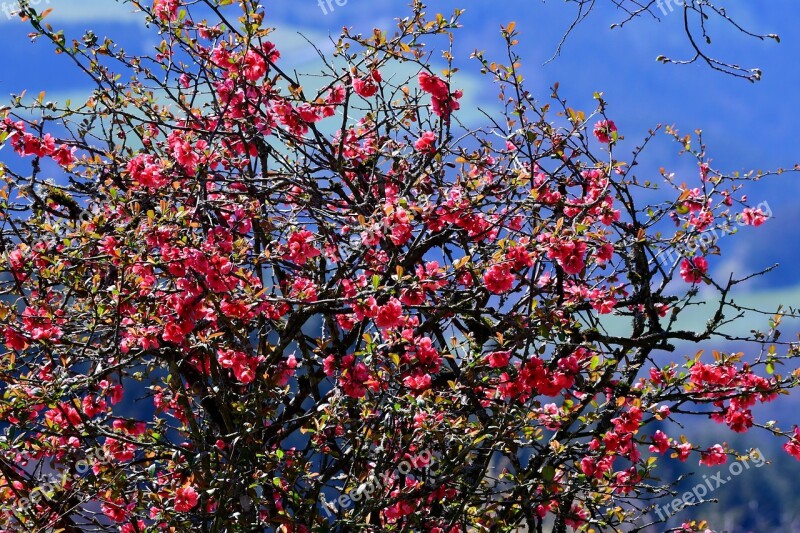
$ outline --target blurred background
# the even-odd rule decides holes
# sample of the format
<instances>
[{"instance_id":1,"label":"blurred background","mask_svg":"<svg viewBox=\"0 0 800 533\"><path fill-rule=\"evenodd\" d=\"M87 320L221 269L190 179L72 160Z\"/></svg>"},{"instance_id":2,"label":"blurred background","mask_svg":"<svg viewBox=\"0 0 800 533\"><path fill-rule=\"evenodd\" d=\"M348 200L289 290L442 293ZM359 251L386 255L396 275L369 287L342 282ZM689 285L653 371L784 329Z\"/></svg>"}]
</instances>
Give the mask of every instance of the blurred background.
<instances>
[{"instance_id":1,"label":"blurred background","mask_svg":"<svg viewBox=\"0 0 800 533\"><path fill-rule=\"evenodd\" d=\"M555 81L573 109L593 110L593 93L600 90L609 104L608 112L632 149L657 124L672 124L685 134L701 128L714 167L726 172L790 168L800 161L797 114L800 109L800 68L800 33L793 30L800 17L800 4L795 0L771 0L767 2L718 1L736 21L757 34L779 33L781 44L746 37L731 27L710 21L711 53L716 58L763 71L763 81L752 83L713 71L704 65L673 66L655 62L661 53L677 60L692 56L680 11L666 2L663 9L621 28L610 28L626 16L610 2L598 2L591 14L573 30L557 57L552 57L576 14L575 4L562 1L493 2L441 0L427 10L449 15L455 7L467 8L453 48L459 70L454 84L465 91L461 121L478 126L483 123L477 105L491 113L497 89L479 74L479 63L468 59L473 50L485 50L487 58L503 61L505 52L499 26L516 20L528 89L545 102ZM800 531L800 464L780 449L781 443L756 429L732 439L727 429L710 421L694 420L694 427L670 429L670 436L684 431L704 446L723 441L738 449L758 448L770 464L745 470L707 496L720 500L718 504L684 509L670 522L670 526L699 517L707 518L717 531ZM752 206L765 201L773 217L759 229L748 228L719 242L724 254L709 261L713 273L721 278L732 272L739 278L779 262L780 268L739 288L735 298L739 304L769 311L800 303L800 249L795 231L800 223L800 185L796 174L788 173L751 184L746 191ZM406 0L321 0L264 0L269 23L277 28L273 39L281 51L283 66L303 73L320 70L321 63L309 41L325 52L333 49L332 41L344 25L365 33L375 27L392 31L395 18L409 14ZM4 38L0 58L0 103L7 103L10 94L47 92L46 100L84 102L91 89L66 57L55 55L46 42L30 44L27 26L8 15L15 9L14 1L0 1L0 34ZM79 37L86 28L123 44L128 53L150 53L160 40L156 32L144 27L142 14L133 12L131 6L110 0L30 0L32 7L54 9L46 21L66 32L68 38ZM674 142L658 142L647 149L638 176L657 181L660 166L693 183L697 175L696 162L678 156ZM776 420L784 430L800 422L800 394L765 405L756 412L758 421ZM766 327L766 318L753 315L738 323L739 334ZM697 466L664 459L665 479ZM715 470L705 468L680 486L685 490L703 482L701 475ZM703 348L746 352L747 346L714 345ZM790 321L782 339L795 336L800 327ZM431 49L434 64L445 65L438 50Z\"/></svg>"}]
</instances>

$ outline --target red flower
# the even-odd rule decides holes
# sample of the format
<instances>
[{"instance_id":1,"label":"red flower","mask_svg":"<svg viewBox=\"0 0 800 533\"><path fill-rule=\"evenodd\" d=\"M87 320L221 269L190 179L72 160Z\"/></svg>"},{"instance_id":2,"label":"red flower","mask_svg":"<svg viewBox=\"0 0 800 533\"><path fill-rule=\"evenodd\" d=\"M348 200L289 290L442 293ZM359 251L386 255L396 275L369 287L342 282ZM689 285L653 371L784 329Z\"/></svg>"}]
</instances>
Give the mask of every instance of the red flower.
<instances>
[{"instance_id":1,"label":"red flower","mask_svg":"<svg viewBox=\"0 0 800 533\"><path fill-rule=\"evenodd\" d=\"M169 183L169 178L165 177L162 172L163 170L160 164L156 162L152 155L142 155L141 154L132 158L127 165L127 171L137 185L151 189L157 189L162 187Z\"/></svg>"},{"instance_id":2,"label":"red flower","mask_svg":"<svg viewBox=\"0 0 800 533\"><path fill-rule=\"evenodd\" d=\"M653 452L657 452L664 455L669 448L670 443L668 436L658 429L652 437L653 444L649 446L649 451Z\"/></svg>"},{"instance_id":3,"label":"red flower","mask_svg":"<svg viewBox=\"0 0 800 533\"><path fill-rule=\"evenodd\" d=\"M789 442L783 445L783 449L789 454L795 458L795 459L800 460L800 429L795 426L794 434Z\"/></svg>"},{"instance_id":4,"label":"red flower","mask_svg":"<svg viewBox=\"0 0 800 533\"><path fill-rule=\"evenodd\" d=\"M677 454L678 458L682 463L687 461L685 460L689 458L689 455L692 451L692 444L689 442L685 442L674 447Z\"/></svg>"},{"instance_id":5,"label":"red flower","mask_svg":"<svg viewBox=\"0 0 800 533\"><path fill-rule=\"evenodd\" d=\"M18 282L23 282L27 280L29 276L25 271L26 269L26 261L24 253L21 249L18 248L9 253L8 258L8 262L11 270Z\"/></svg>"},{"instance_id":6,"label":"red flower","mask_svg":"<svg viewBox=\"0 0 800 533\"><path fill-rule=\"evenodd\" d=\"M747 225L751 225L757 227L764 223L767 219L767 218L760 208L756 210L752 208L745 208L742 213L742 221Z\"/></svg>"},{"instance_id":7,"label":"red flower","mask_svg":"<svg viewBox=\"0 0 800 533\"><path fill-rule=\"evenodd\" d=\"M589 457L585 457L581 459L580 464L581 471L587 476L591 476L595 472L596 466L596 462L593 458Z\"/></svg>"},{"instance_id":8,"label":"red flower","mask_svg":"<svg viewBox=\"0 0 800 533\"><path fill-rule=\"evenodd\" d=\"M402 303L395 298L391 298L385 305L379 307L376 315L375 322L378 327L387 329L396 328L403 324Z\"/></svg>"},{"instance_id":9,"label":"red flower","mask_svg":"<svg viewBox=\"0 0 800 533\"><path fill-rule=\"evenodd\" d=\"M460 105L458 101L462 95L462 91L457 91L450 93L447 83L437 76L429 74L428 72L422 71L418 76L418 81L422 90L432 95L432 109L435 114L447 120L452 112L459 109Z\"/></svg>"},{"instance_id":10,"label":"red flower","mask_svg":"<svg viewBox=\"0 0 800 533\"><path fill-rule=\"evenodd\" d=\"M113 500L101 503L101 510L106 516L118 523L125 521L130 511L134 506L133 502L126 507L122 499L115 499Z\"/></svg>"},{"instance_id":11,"label":"red flower","mask_svg":"<svg viewBox=\"0 0 800 533\"><path fill-rule=\"evenodd\" d=\"M510 359L510 351L498 351L490 353L485 357L491 368L502 368L507 367Z\"/></svg>"},{"instance_id":12,"label":"red flower","mask_svg":"<svg viewBox=\"0 0 800 533\"><path fill-rule=\"evenodd\" d=\"M63 143L55 152L52 156L55 161L60 165L65 167L70 165L75 162L75 155L74 157L75 148L71 148Z\"/></svg>"},{"instance_id":13,"label":"red flower","mask_svg":"<svg viewBox=\"0 0 800 533\"><path fill-rule=\"evenodd\" d=\"M415 391L422 391L430 388L432 380L430 374L424 373L415 373L415 374L405 377L403 381L403 385Z\"/></svg>"},{"instance_id":14,"label":"red flower","mask_svg":"<svg viewBox=\"0 0 800 533\"><path fill-rule=\"evenodd\" d=\"M699 463L700 465L713 466L721 465L727 463L727 456L724 449L720 444L716 444L706 451L702 453Z\"/></svg>"},{"instance_id":15,"label":"red flower","mask_svg":"<svg viewBox=\"0 0 800 533\"><path fill-rule=\"evenodd\" d=\"M586 243L581 241L567 241L558 243L548 250L548 257L555 259L567 274L577 274L581 272L585 265L585 261L584 257L587 247Z\"/></svg>"},{"instance_id":16,"label":"red flower","mask_svg":"<svg viewBox=\"0 0 800 533\"><path fill-rule=\"evenodd\" d=\"M297 264L302 265L309 259L316 257L320 255L320 251L313 246L314 234L307 230L302 230L293 233L289 238L287 245L288 250L285 257Z\"/></svg>"},{"instance_id":17,"label":"red flower","mask_svg":"<svg viewBox=\"0 0 800 533\"><path fill-rule=\"evenodd\" d=\"M486 288L491 292L497 294L502 294L507 292L512 289L515 278L514 276L510 271L510 264L495 264L488 268L483 278Z\"/></svg>"},{"instance_id":18,"label":"red flower","mask_svg":"<svg viewBox=\"0 0 800 533\"><path fill-rule=\"evenodd\" d=\"M175 499L175 511L180 512L188 512L198 504L198 496L194 488L190 486L186 486L177 489Z\"/></svg>"},{"instance_id":19,"label":"red flower","mask_svg":"<svg viewBox=\"0 0 800 533\"><path fill-rule=\"evenodd\" d=\"M437 76L424 71L421 71L418 76L418 81L422 90L436 98L445 99L449 97L449 90L447 84L442 79Z\"/></svg>"},{"instance_id":20,"label":"red flower","mask_svg":"<svg viewBox=\"0 0 800 533\"><path fill-rule=\"evenodd\" d=\"M421 136L414 144L415 149L420 152L427 153L431 153L435 151L435 147L434 144L436 140L436 134L431 131L425 131Z\"/></svg>"},{"instance_id":21,"label":"red flower","mask_svg":"<svg viewBox=\"0 0 800 533\"><path fill-rule=\"evenodd\" d=\"M107 408L107 403L104 399L91 395L87 395L82 402L82 407L84 412L88 418L92 418L97 415L105 412Z\"/></svg>"},{"instance_id":22,"label":"red flower","mask_svg":"<svg viewBox=\"0 0 800 533\"><path fill-rule=\"evenodd\" d=\"M27 348L29 344L26 338L20 334L15 330L9 326L6 326L4 330L5 343L8 348L14 350L23 350Z\"/></svg>"},{"instance_id":23,"label":"red flower","mask_svg":"<svg viewBox=\"0 0 800 533\"><path fill-rule=\"evenodd\" d=\"M179 0L154 0L153 5L153 12L157 17L163 21L170 21L176 19L179 5L180 5Z\"/></svg>"},{"instance_id":24,"label":"red flower","mask_svg":"<svg viewBox=\"0 0 800 533\"><path fill-rule=\"evenodd\" d=\"M222 367L232 369L236 378L241 382L245 384L253 382L256 376L257 368L260 362L259 357L251 357L242 352L233 350L219 350L217 356L218 362Z\"/></svg>"},{"instance_id":25,"label":"red flower","mask_svg":"<svg viewBox=\"0 0 800 533\"><path fill-rule=\"evenodd\" d=\"M680 273L681 277L688 283L694 284L702 281L703 277L706 273L708 269L708 261L703 257L696 257L691 259L684 259L681 264Z\"/></svg>"},{"instance_id":26,"label":"red flower","mask_svg":"<svg viewBox=\"0 0 800 533\"><path fill-rule=\"evenodd\" d=\"M354 91L360 96L367 98L376 94L379 88L379 83L382 79L379 70L374 70L368 76L361 78L354 78L352 82Z\"/></svg>"},{"instance_id":27,"label":"red flower","mask_svg":"<svg viewBox=\"0 0 800 533\"><path fill-rule=\"evenodd\" d=\"M614 137L614 135L617 131L617 128L614 122L610 120L601 120L594 127L593 133L601 143L610 143Z\"/></svg>"}]
</instances>

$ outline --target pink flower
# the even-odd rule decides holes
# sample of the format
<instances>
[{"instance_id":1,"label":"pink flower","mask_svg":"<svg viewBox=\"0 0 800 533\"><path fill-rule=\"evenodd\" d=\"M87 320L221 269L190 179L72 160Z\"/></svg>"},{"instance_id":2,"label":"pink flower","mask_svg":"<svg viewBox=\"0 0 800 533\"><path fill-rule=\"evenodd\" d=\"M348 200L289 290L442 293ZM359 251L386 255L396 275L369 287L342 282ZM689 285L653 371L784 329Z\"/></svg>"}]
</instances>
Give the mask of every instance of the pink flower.
<instances>
[{"instance_id":1,"label":"pink flower","mask_svg":"<svg viewBox=\"0 0 800 533\"><path fill-rule=\"evenodd\" d=\"M496 351L498 352L493 352L487 355L486 359L490 367L495 368L502 368L507 367L510 359L510 351Z\"/></svg>"},{"instance_id":2,"label":"pink flower","mask_svg":"<svg viewBox=\"0 0 800 533\"><path fill-rule=\"evenodd\" d=\"M8 258L8 262L11 270L15 277L19 282L23 282L27 280L29 276L25 271L26 269L26 261L24 253L21 249L18 248L9 253Z\"/></svg>"},{"instance_id":3,"label":"pink flower","mask_svg":"<svg viewBox=\"0 0 800 533\"><path fill-rule=\"evenodd\" d=\"M179 0L154 0L153 5L153 13L160 19L165 22L177 19L177 12L180 4Z\"/></svg>"},{"instance_id":4,"label":"pink flower","mask_svg":"<svg viewBox=\"0 0 800 533\"><path fill-rule=\"evenodd\" d=\"M692 445L688 442L677 445L675 448L677 453L677 457L681 462L685 462L689 456L692 450Z\"/></svg>"},{"instance_id":5,"label":"pink flower","mask_svg":"<svg viewBox=\"0 0 800 533\"><path fill-rule=\"evenodd\" d=\"M449 122L449 118L452 113L460 108L460 104L458 101L463 95L462 91L457 90L452 93L452 95L445 99L441 99L436 97L432 97L432 110L434 114L443 118L444 120Z\"/></svg>"},{"instance_id":6,"label":"pink flower","mask_svg":"<svg viewBox=\"0 0 800 533\"><path fill-rule=\"evenodd\" d=\"M60 339L63 334L63 330L56 325L46 309L28 307L23 312L23 327L33 340L54 341Z\"/></svg>"},{"instance_id":7,"label":"pink flower","mask_svg":"<svg viewBox=\"0 0 800 533\"><path fill-rule=\"evenodd\" d=\"M122 526L119 533L135 533L140 531L144 531L146 528L145 522L142 520L138 520L136 529L133 524L129 523Z\"/></svg>"},{"instance_id":8,"label":"pink flower","mask_svg":"<svg viewBox=\"0 0 800 533\"><path fill-rule=\"evenodd\" d=\"M162 337L165 341L180 345L185 339L187 335L194 327L190 321L177 321L171 320L165 325Z\"/></svg>"},{"instance_id":9,"label":"pink flower","mask_svg":"<svg viewBox=\"0 0 800 533\"><path fill-rule=\"evenodd\" d=\"M314 238L314 234L307 230L303 230L292 233L288 240L287 247L288 250L285 257L297 264L302 265L309 259L319 256L321 252L313 246Z\"/></svg>"},{"instance_id":10,"label":"pink flower","mask_svg":"<svg viewBox=\"0 0 800 533\"><path fill-rule=\"evenodd\" d=\"M389 237L396 246L401 246L408 242L412 236L412 228L408 214L403 208L396 208L392 214L384 219L384 224L392 229Z\"/></svg>"},{"instance_id":11,"label":"pink flower","mask_svg":"<svg viewBox=\"0 0 800 533\"><path fill-rule=\"evenodd\" d=\"M188 175L195 175L195 166L199 163L200 158L194 147L188 138L180 132L174 131L170 134L167 142L171 149L174 159L186 170Z\"/></svg>"},{"instance_id":12,"label":"pink flower","mask_svg":"<svg viewBox=\"0 0 800 533\"><path fill-rule=\"evenodd\" d=\"M345 87L341 85L338 85L330 89L326 98L325 103L330 105L334 105L343 103L346 97L346 92Z\"/></svg>"},{"instance_id":13,"label":"pink flower","mask_svg":"<svg viewBox=\"0 0 800 533\"><path fill-rule=\"evenodd\" d=\"M123 499L116 499L109 501L104 501L101 505L102 512L109 518L117 523L125 521L131 510L136 504L132 503L125 506Z\"/></svg>"},{"instance_id":14,"label":"pink flower","mask_svg":"<svg viewBox=\"0 0 800 533\"><path fill-rule=\"evenodd\" d=\"M150 189L158 189L170 182L169 178L164 176L160 162L156 162L152 155L141 154L132 158L127 165L127 171L131 177L139 186L146 187Z\"/></svg>"},{"instance_id":15,"label":"pink flower","mask_svg":"<svg viewBox=\"0 0 800 533\"><path fill-rule=\"evenodd\" d=\"M436 140L436 136L434 132L430 131L425 131L422 135L414 144L415 149L420 152L427 153L432 153L436 150L434 144Z\"/></svg>"},{"instance_id":16,"label":"pink flower","mask_svg":"<svg viewBox=\"0 0 800 533\"><path fill-rule=\"evenodd\" d=\"M402 311L403 311L401 302L395 298L391 298L385 305L379 307L377 313L375 320L376 325L381 328L397 328L403 324L402 318L403 316Z\"/></svg>"},{"instance_id":17,"label":"pink flower","mask_svg":"<svg viewBox=\"0 0 800 533\"><path fill-rule=\"evenodd\" d=\"M567 241L559 243L548 250L548 257L555 259L567 274L577 274L581 272L586 264L584 258L587 247L586 243L582 241Z\"/></svg>"},{"instance_id":18,"label":"pink flower","mask_svg":"<svg viewBox=\"0 0 800 533\"><path fill-rule=\"evenodd\" d=\"M440 78L425 71L421 71L418 76L418 81L422 90L436 98L445 99L449 97L449 90L447 84Z\"/></svg>"},{"instance_id":19,"label":"pink flower","mask_svg":"<svg viewBox=\"0 0 800 533\"><path fill-rule=\"evenodd\" d=\"M135 457L136 447L134 444L121 441L111 437L107 437L103 447L107 456L113 457L116 461L123 462L131 461Z\"/></svg>"},{"instance_id":20,"label":"pink flower","mask_svg":"<svg viewBox=\"0 0 800 533\"><path fill-rule=\"evenodd\" d=\"M764 223L767 219L767 218L760 208L756 210L752 208L745 208L742 213L742 221L747 225L751 225L757 227Z\"/></svg>"},{"instance_id":21,"label":"pink flower","mask_svg":"<svg viewBox=\"0 0 800 533\"><path fill-rule=\"evenodd\" d=\"M245 65L244 72L246 78L251 81L256 81L264 76L267 71L267 66L262 54L253 50L248 50L245 55L244 60Z\"/></svg>"},{"instance_id":22,"label":"pink flower","mask_svg":"<svg viewBox=\"0 0 800 533\"><path fill-rule=\"evenodd\" d=\"M491 292L497 294L502 294L508 292L513 286L515 278L513 274L511 273L509 264L495 264L488 268L483 277L484 283L487 289Z\"/></svg>"},{"instance_id":23,"label":"pink flower","mask_svg":"<svg viewBox=\"0 0 800 533\"><path fill-rule=\"evenodd\" d=\"M29 344L26 338L11 327L10 326L6 326L3 332L5 340L5 344L9 349L21 351L27 348Z\"/></svg>"},{"instance_id":24,"label":"pink flower","mask_svg":"<svg viewBox=\"0 0 800 533\"><path fill-rule=\"evenodd\" d=\"M177 489L175 499L175 511L180 512L188 512L198 504L198 496L194 488L190 486L186 486Z\"/></svg>"},{"instance_id":25,"label":"pink flower","mask_svg":"<svg viewBox=\"0 0 800 533\"><path fill-rule=\"evenodd\" d=\"M430 374L424 373L417 373L404 378L403 383L405 386L413 390L418 391L426 390L430 387L432 380Z\"/></svg>"},{"instance_id":26,"label":"pink flower","mask_svg":"<svg viewBox=\"0 0 800 533\"><path fill-rule=\"evenodd\" d=\"M353 90L360 96L366 98L370 97L376 94L379 88L379 83L382 79L379 70L374 70L368 76L361 78L354 78L352 82Z\"/></svg>"},{"instance_id":27,"label":"pink flower","mask_svg":"<svg viewBox=\"0 0 800 533\"><path fill-rule=\"evenodd\" d=\"M596 462L593 458L589 457L585 457L581 459L580 464L581 471L587 476L591 476L595 472L596 466Z\"/></svg>"},{"instance_id":28,"label":"pink flower","mask_svg":"<svg viewBox=\"0 0 800 533\"><path fill-rule=\"evenodd\" d=\"M796 427L794 429L794 434L789 442L783 445L783 449L790 455L796 459L800 461L800 429Z\"/></svg>"},{"instance_id":29,"label":"pink flower","mask_svg":"<svg viewBox=\"0 0 800 533\"><path fill-rule=\"evenodd\" d=\"M694 284L702 281L703 277L706 273L708 269L708 261L703 257L696 257L691 259L684 259L681 264L680 273L681 277L688 283Z\"/></svg>"},{"instance_id":30,"label":"pink flower","mask_svg":"<svg viewBox=\"0 0 800 533\"><path fill-rule=\"evenodd\" d=\"M16 150L22 155L34 155L38 157L45 157L54 154L56 150L55 145L55 140L50 133L46 134L40 139L29 133L24 133L22 137L15 137L13 142Z\"/></svg>"},{"instance_id":31,"label":"pink flower","mask_svg":"<svg viewBox=\"0 0 800 533\"><path fill-rule=\"evenodd\" d=\"M657 430L652 437L653 444L649 446L649 452L657 452L664 455L669 448L670 443L668 437L661 430Z\"/></svg>"},{"instance_id":32,"label":"pink flower","mask_svg":"<svg viewBox=\"0 0 800 533\"><path fill-rule=\"evenodd\" d=\"M74 153L76 148L71 148L63 143L52 155L53 159L60 165L65 167L70 165L74 163L75 159Z\"/></svg>"},{"instance_id":33,"label":"pink flower","mask_svg":"<svg viewBox=\"0 0 800 533\"><path fill-rule=\"evenodd\" d=\"M701 458L699 462L700 465L713 466L721 465L727 463L727 455L724 449L720 444L716 444L706 451L701 454Z\"/></svg>"},{"instance_id":34,"label":"pink flower","mask_svg":"<svg viewBox=\"0 0 800 533\"><path fill-rule=\"evenodd\" d=\"M593 132L597 139L602 143L610 143L614 139L617 128L614 122L610 120L602 120L595 125Z\"/></svg>"},{"instance_id":35,"label":"pink flower","mask_svg":"<svg viewBox=\"0 0 800 533\"><path fill-rule=\"evenodd\" d=\"M107 408L107 403L104 399L91 395L87 395L82 402L82 407L84 412L88 418L92 418L97 415L105 412Z\"/></svg>"},{"instance_id":36,"label":"pink flower","mask_svg":"<svg viewBox=\"0 0 800 533\"><path fill-rule=\"evenodd\" d=\"M594 255L595 261L599 264L603 264L611 260L613 256L614 248L611 243L606 243L597 249Z\"/></svg>"},{"instance_id":37,"label":"pink flower","mask_svg":"<svg viewBox=\"0 0 800 533\"><path fill-rule=\"evenodd\" d=\"M422 90L432 95L432 112L446 121L448 121L452 112L461 108L458 99L462 98L463 93L459 90L450 93L447 83L437 76L429 74L428 72L422 71L418 76L418 81Z\"/></svg>"},{"instance_id":38,"label":"pink flower","mask_svg":"<svg viewBox=\"0 0 800 533\"><path fill-rule=\"evenodd\" d=\"M290 293L292 297L308 302L313 302L317 300L317 292L316 287L313 281L304 277L297 277L292 284L292 289Z\"/></svg>"},{"instance_id":39,"label":"pink flower","mask_svg":"<svg viewBox=\"0 0 800 533\"><path fill-rule=\"evenodd\" d=\"M220 366L232 369L236 378L242 383L247 384L255 380L257 368L260 362L259 357L251 357L242 352L234 350L219 350L217 356Z\"/></svg>"}]
</instances>

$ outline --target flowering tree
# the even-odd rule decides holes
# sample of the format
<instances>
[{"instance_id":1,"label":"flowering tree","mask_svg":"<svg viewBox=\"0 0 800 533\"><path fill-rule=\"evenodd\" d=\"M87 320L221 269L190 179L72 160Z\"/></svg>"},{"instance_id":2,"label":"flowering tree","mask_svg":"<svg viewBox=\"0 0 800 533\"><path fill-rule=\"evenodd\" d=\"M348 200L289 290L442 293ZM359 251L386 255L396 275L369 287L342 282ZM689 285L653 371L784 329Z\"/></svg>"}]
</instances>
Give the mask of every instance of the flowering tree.
<instances>
[{"instance_id":1,"label":"flowering tree","mask_svg":"<svg viewBox=\"0 0 800 533\"><path fill-rule=\"evenodd\" d=\"M91 32L72 42L46 24L44 14L22 4L36 37L48 39L97 86L90 100L77 108L19 98L3 112L0 137L6 146L0 193L6 273L3 279L0 425L0 523L5 531L488 531L611 528L657 520L650 511L672 484L656 480L659 462L674 460L721 464L738 451L653 427L662 421L702 415L741 433L756 425L750 409L796 385L796 377L775 374L776 365L797 353L776 351L780 314L753 340L753 353L681 356L686 344L727 337L720 329L743 311L729 297L741 279L713 280L708 268L720 251L704 235L740 223L758 226L767 219L763 210L747 206L737 190L755 175L729 176L711 167L701 140L664 129L699 166L696 175L645 180L635 172L642 148L621 159L623 140L600 93L591 114L569 108L554 89L550 103L539 102L523 88L513 24L501 30L510 54L503 65L476 54L475 59L499 89L501 109L481 129L463 126L451 67L441 75L432 68L424 45L451 38L459 16L426 18L419 2L392 34L343 35L321 73L296 78L271 41L264 13L255 0L157 1L140 7L163 39L154 57L133 56ZM708 323L691 330L679 326L686 308L711 297L717 303ZM766 426L787 440L786 451L800 458L800 436ZM398 77L400 63L415 68L411 79ZM609 317L628 329L613 333Z\"/></svg>"}]
</instances>

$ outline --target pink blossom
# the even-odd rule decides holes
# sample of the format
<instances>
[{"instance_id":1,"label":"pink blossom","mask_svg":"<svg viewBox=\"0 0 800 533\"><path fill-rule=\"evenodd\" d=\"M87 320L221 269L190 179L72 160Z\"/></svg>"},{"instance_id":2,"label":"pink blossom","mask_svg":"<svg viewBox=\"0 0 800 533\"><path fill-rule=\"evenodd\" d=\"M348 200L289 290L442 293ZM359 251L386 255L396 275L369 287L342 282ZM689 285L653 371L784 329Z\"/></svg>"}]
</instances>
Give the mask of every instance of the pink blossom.
<instances>
[{"instance_id":1,"label":"pink blossom","mask_svg":"<svg viewBox=\"0 0 800 533\"><path fill-rule=\"evenodd\" d=\"M391 298L385 305L379 306L375 320L376 325L381 328L388 328L386 329L396 328L402 325L403 310L401 302L395 298Z\"/></svg>"},{"instance_id":2,"label":"pink blossom","mask_svg":"<svg viewBox=\"0 0 800 533\"><path fill-rule=\"evenodd\" d=\"M495 264L488 268L483 277L484 283L487 289L491 292L497 294L502 294L508 292L513 286L516 277L511 273L509 264L505 263L503 264Z\"/></svg>"},{"instance_id":3,"label":"pink blossom","mask_svg":"<svg viewBox=\"0 0 800 533\"><path fill-rule=\"evenodd\" d=\"M368 75L362 78L353 78L352 85L353 85L353 89L360 97L368 98L376 94L379 88L379 83L382 79L379 70L374 70Z\"/></svg>"},{"instance_id":4,"label":"pink blossom","mask_svg":"<svg viewBox=\"0 0 800 533\"><path fill-rule=\"evenodd\" d=\"M708 269L708 261L703 257L696 257L691 259L684 259L681 264L680 273L681 277L688 283L692 283L693 284L698 283L702 280Z\"/></svg>"},{"instance_id":5,"label":"pink blossom","mask_svg":"<svg viewBox=\"0 0 800 533\"><path fill-rule=\"evenodd\" d=\"M800 428L796 427L794 429L794 433L790 441L784 444L783 449L790 455L799 461L800 461Z\"/></svg>"},{"instance_id":6,"label":"pink blossom","mask_svg":"<svg viewBox=\"0 0 800 533\"><path fill-rule=\"evenodd\" d=\"M420 152L427 153L431 153L435 151L436 134L431 131L425 131L420 137L414 144L415 149Z\"/></svg>"},{"instance_id":7,"label":"pink blossom","mask_svg":"<svg viewBox=\"0 0 800 533\"><path fill-rule=\"evenodd\" d=\"M649 452L657 452L663 455L669 449L670 445L669 438L661 430L657 430L652 437L653 444L649 446Z\"/></svg>"},{"instance_id":8,"label":"pink blossom","mask_svg":"<svg viewBox=\"0 0 800 533\"><path fill-rule=\"evenodd\" d=\"M234 350L218 350L218 362L222 367L232 369L236 378L242 383L247 384L255 380L257 369L260 362L259 357L249 356L242 352Z\"/></svg>"},{"instance_id":9,"label":"pink blossom","mask_svg":"<svg viewBox=\"0 0 800 533\"><path fill-rule=\"evenodd\" d=\"M508 366L510 358L510 351L497 351L491 353L486 356L486 359L490 367L495 368L503 368Z\"/></svg>"},{"instance_id":10,"label":"pink blossom","mask_svg":"<svg viewBox=\"0 0 800 533\"><path fill-rule=\"evenodd\" d=\"M602 143L610 143L614 137L614 135L617 131L617 128L614 122L610 120L601 120L595 124L593 132L596 138Z\"/></svg>"},{"instance_id":11,"label":"pink blossom","mask_svg":"<svg viewBox=\"0 0 800 533\"><path fill-rule=\"evenodd\" d=\"M302 230L292 233L288 240L286 258L299 265L303 265L309 259L319 256L320 252L314 245L314 234L307 230Z\"/></svg>"},{"instance_id":12,"label":"pink blossom","mask_svg":"<svg viewBox=\"0 0 800 533\"><path fill-rule=\"evenodd\" d=\"M432 380L430 374L426 373L415 373L415 374L405 377L402 383L407 387L415 391L421 391L430 388Z\"/></svg>"},{"instance_id":13,"label":"pink blossom","mask_svg":"<svg viewBox=\"0 0 800 533\"><path fill-rule=\"evenodd\" d=\"M425 71L421 71L418 76L418 81L422 90L437 98L442 99L448 98L449 94L449 90L447 84L440 78Z\"/></svg>"},{"instance_id":14,"label":"pink blossom","mask_svg":"<svg viewBox=\"0 0 800 533\"><path fill-rule=\"evenodd\" d=\"M763 224L767 219L767 218L761 209L745 208L742 213L742 221L747 225L751 225L757 227Z\"/></svg>"},{"instance_id":15,"label":"pink blossom","mask_svg":"<svg viewBox=\"0 0 800 533\"><path fill-rule=\"evenodd\" d=\"M190 486L186 486L177 489L175 497L175 511L180 512L188 512L198 504L198 496L196 490Z\"/></svg>"},{"instance_id":16,"label":"pink blossom","mask_svg":"<svg viewBox=\"0 0 800 533\"><path fill-rule=\"evenodd\" d=\"M153 12L157 17L163 21L171 21L177 19L177 14L180 4L180 0L154 0L153 5Z\"/></svg>"},{"instance_id":17,"label":"pink blossom","mask_svg":"<svg viewBox=\"0 0 800 533\"><path fill-rule=\"evenodd\" d=\"M459 109L460 105L458 101L462 96L461 90L451 93L446 82L437 76L422 70L418 76L418 81L422 90L431 95L432 99L432 111L437 115L448 121L452 112Z\"/></svg>"},{"instance_id":18,"label":"pink blossom","mask_svg":"<svg viewBox=\"0 0 800 533\"><path fill-rule=\"evenodd\" d=\"M152 155L141 154L131 158L126 167L128 173L137 185L151 189L157 189L162 187L169 183L169 178L164 176L162 167L160 163L156 161Z\"/></svg>"},{"instance_id":19,"label":"pink blossom","mask_svg":"<svg viewBox=\"0 0 800 533\"><path fill-rule=\"evenodd\" d=\"M714 466L721 465L726 463L728 458L723 447L719 444L716 444L701 454L701 458L699 461L699 465Z\"/></svg>"},{"instance_id":20,"label":"pink blossom","mask_svg":"<svg viewBox=\"0 0 800 533\"><path fill-rule=\"evenodd\" d=\"M675 446L675 450L677 453L678 458L682 463L687 461L685 460L689 458L689 455L692 451L692 444L688 442L684 442Z\"/></svg>"}]
</instances>

